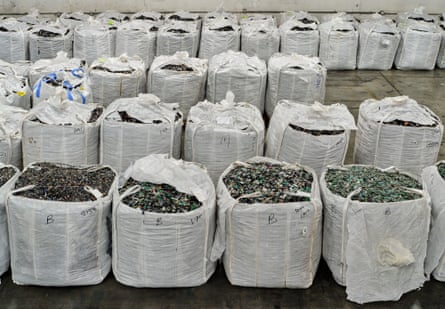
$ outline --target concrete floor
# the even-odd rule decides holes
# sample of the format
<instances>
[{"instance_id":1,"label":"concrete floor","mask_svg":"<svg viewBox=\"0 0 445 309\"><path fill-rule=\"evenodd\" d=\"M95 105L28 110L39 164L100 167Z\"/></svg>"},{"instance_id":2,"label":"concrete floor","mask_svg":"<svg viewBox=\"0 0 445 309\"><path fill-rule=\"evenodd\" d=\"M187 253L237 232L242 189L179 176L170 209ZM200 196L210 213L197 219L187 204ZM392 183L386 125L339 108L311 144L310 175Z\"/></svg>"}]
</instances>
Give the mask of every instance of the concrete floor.
<instances>
[{"instance_id":1,"label":"concrete floor","mask_svg":"<svg viewBox=\"0 0 445 309\"><path fill-rule=\"evenodd\" d=\"M346 300L345 289L335 283L326 264L322 261L312 287L304 290L245 288L231 286L225 277L221 266L205 286L183 289L137 289L124 286L116 282L111 273L103 283L97 286L68 288L25 287L13 285L9 272L3 276L0 288L0 308L148 308L288 308L357 308L361 307ZM349 106L353 114L357 116L359 104L367 98L382 98L388 96L407 95L428 106L445 121L445 70L436 70L431 72L406 72L400 71L378 72L370 71L328 72L326 103L342 102ZM445 307L445 284L431 279L421 290L405 294L398 303L374 303L362 307L369 308L409 308L413 309ZM346 163L352 163L352 147L350 147ZM445 148L443 142L439 159L445 159Z\"/></svg>"}]
</instances>

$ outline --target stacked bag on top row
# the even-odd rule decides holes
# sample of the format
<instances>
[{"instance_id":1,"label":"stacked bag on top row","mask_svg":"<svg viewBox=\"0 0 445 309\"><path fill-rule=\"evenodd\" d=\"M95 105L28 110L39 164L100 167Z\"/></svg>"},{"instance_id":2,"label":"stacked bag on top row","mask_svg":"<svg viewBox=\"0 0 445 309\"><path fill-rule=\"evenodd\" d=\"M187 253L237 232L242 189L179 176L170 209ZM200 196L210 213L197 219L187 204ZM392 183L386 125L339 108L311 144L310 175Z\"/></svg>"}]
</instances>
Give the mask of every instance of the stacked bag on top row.
<instances>
[{"instance_id":1,"label":"stacked bag on top row","mask_svg":"<svg viewBox=\"0 0 445 309\"><path fill-rule=\"evenodd\" d=\"M18 19L8 18L0 21L0 42L4 47L0 52L0 59L10 62L29 60L34 62L40 59L53 58L58 51L65 51L69 57L84 59L90 64L101 57L114 57L125 53L131 56L137 55L144 61L146 68L150 66L155 56L172 55L179 51L188 52L190 56L208 59L227 50L241 51L250 56L256 56L266 61L277 52L288 54L295 53L312 57L319 56L322 63L329 69L349 70L360 69L388 70L394 65L399 69L411 69L432 70L436 65L440 68L445 67L445 27L443 21L436 22L434 17L425 13L421 7L411 12L398 14L396 22L377 13L359 22L354 16L344 13L329 14L322 17L321 22L315 17L305 12L293 12L282 14L280 27L271 15L242 15L239 21L236 15L219 11L206 14L203 18L197 14L181 11L163 16L155 12L140 12L129 16L116 12L105 12L93 17L79 12L62 14L55 23L41 17L36 11Z\"/></svg>"}]
</instances>

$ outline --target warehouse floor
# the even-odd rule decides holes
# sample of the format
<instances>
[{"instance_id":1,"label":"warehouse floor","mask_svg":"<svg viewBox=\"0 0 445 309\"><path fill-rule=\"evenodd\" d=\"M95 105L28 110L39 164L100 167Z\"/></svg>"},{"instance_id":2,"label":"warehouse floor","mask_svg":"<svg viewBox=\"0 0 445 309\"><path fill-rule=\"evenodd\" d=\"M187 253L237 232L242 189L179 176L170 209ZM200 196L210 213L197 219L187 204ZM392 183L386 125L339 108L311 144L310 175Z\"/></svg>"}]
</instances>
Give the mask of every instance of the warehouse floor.
<instances>
[{"instance_id":1,"label":"warehouse floor","mask_svg":"<svg viewBox=\"0 0 445 309\"><path fill-rule=\"evenodd\" d=\"M225 277L223 269L219 267L215 275L202 287L182 289L137 289L124 286L117 283L111 274L101 285L90 287L62 288L28 287L17 286L12 283L10 271L4 275L0 287L0 308L159 308L324 308L354 308L359 306L347 301L345 289L335 283L326 264L322 262L312 287L304 290L245 288L231 286ZM357 116L360 103L367 98L382 98L388 96L407 95L428 106L445 121L445 70L437 70L430 72L406 72L400 71L378 72L368 71L328 72L326 103L343 102L349 106L353 114ZM439 308L445 304L445 284L431 279L421 290L408 293L397 303L376 303L364 307L372 308ZM439 159L445 159L445 148L443 142ZM352 163L352 148L351 146L346 163Z\"/></svg>"}]
</instances>

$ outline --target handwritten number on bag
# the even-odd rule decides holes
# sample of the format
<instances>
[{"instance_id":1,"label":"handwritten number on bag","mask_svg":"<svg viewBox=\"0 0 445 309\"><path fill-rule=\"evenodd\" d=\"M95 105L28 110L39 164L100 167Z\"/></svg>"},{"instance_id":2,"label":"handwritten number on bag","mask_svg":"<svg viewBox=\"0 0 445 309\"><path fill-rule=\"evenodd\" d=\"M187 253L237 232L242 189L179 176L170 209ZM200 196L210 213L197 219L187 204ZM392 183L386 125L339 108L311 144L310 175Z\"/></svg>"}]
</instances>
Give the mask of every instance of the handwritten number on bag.
<instances>
[{"instance_id":1,"label":"handwritten number on bag","mask_svg":"<svg viewBox=\"0 0 445 309\"><path fill-rule=\"evenodd\" d=\"M278 222L278 219L276 218L274 213L273 213L269 215L268 220L268 224L274 224Z\"/></svg>"},{"instance_id":2,"label":"handwritten number on bag","mask_svg":"<svg viewBox=\"0 0 445 309\"><path fill-rule=\"evenodd\" d=\"M193 225L197 223L198 223L198 222L202 216L202 214L199 215L190 219L191 220L191 224Z\"/></svg>"},{"instance_id":3,"label":"handwritten number on bag","mask_svg":"<svg viewBox=\"0 0 445 309\"><path fill-rule=\"evenodd\" d=\"M46 224L48 225L54 223L55 221L54 217L52 216L54 215L48 215L46 220Z\"/></svg>"}]
</instances>

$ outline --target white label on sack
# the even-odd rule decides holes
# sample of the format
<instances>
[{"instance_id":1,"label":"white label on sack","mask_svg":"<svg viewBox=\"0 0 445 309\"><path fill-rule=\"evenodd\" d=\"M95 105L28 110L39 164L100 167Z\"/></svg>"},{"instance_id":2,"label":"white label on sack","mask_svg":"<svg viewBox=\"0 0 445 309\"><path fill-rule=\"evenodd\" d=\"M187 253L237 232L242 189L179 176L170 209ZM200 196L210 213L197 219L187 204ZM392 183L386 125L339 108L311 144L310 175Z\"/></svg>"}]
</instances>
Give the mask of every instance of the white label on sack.
<instances>
[{"instance_id":1,"label":"white label on sack","mask_svg":"<svg viewBox=\"0 0 445 309\"><path fill-rule=\"evenodd\" d=\"M80 135L84 133L84 128L74 128L74 132L72 132L76 135Z\"/></svg>"}]
</instances>

